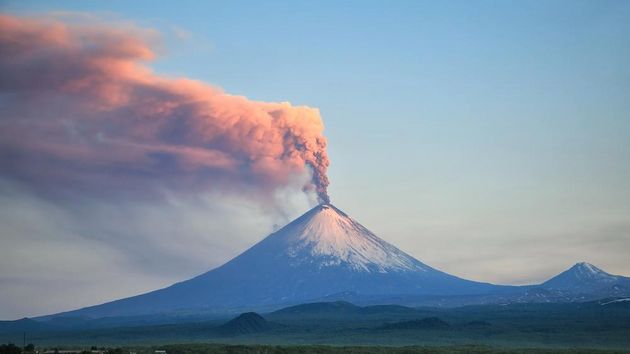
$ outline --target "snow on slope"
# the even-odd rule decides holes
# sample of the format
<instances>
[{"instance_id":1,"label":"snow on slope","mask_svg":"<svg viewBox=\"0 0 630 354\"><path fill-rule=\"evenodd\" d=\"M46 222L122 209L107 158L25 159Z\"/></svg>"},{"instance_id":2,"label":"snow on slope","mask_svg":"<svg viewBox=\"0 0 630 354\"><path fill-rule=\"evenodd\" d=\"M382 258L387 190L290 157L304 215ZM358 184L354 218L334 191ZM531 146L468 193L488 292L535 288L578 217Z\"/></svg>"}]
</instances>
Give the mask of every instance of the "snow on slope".
<instances>
[{"instance_id":1,"label":"snow on slope","mask_svg":"<svg viewBox=\"0 0 630 354\"><path fill-rule=\"evenodd\" d=\"M379 238L367 229L344 213L330 204L318 206L311 217L302 219L283 235L287 246L286 250L292 264L296 265L317 260L319 267L336 266L344 265L356 271L376 272L385 273L392 271L426 271L427 269L424 265L392 245Z\"/></svg>"},{"instance_id":2,"label":"snow on slope","mask_svg":"<svg viewBox=\"0 0 630 354\"><path fill-rule=\"evenodd\" d=\"M609 301L599 304L603 306L616 303L626 302L630 302L630 298L621 298L623 299L618 299L610 301Z\"/></svg>"},{"instance_id":3,"label":"snow on slope","mask_svg":"<svg viewBox=\"0 0 630 354\"><path fill-rule=\"evenodd\" d=\"M574 272L574 276L578 279L583 280L592 280L606 282L614 282L617 278L616 276L612 275L589 263L585 262L581 262L576 264L573 268Z\"/></svg>"}]
</instances>

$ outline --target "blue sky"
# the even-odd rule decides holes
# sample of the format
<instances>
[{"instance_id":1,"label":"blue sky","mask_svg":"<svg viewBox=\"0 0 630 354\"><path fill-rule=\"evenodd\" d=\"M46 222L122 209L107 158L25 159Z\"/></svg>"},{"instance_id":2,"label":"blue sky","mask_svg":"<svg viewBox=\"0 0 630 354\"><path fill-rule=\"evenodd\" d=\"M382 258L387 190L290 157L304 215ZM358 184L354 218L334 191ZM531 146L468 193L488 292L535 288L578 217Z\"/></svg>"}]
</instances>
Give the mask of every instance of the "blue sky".
<instances>
[{"instance_id":1,"label":"blue sky","mask_svg":"<svg viewBox=\"0 0 630 354\"><path fill-rule=\"evenodd\" d=\"M283 101L320 108L329 142L331 194L332 202L387 240L432 266L471 279L517 284L542 280L579 261L589 261L610 272L630 275L630 97L630 3L626 1L404 1L261 2L247 1L202 2L194 1L2 1L1 11L16 14L42 14L59 11L95 14L107 21L127 21L162 33L161 56L150 65L159 73L201 80L254 100ZM220 257L181 272L188 276L225 260ZM182 278L178 273L145 283L145 289ZM227 258L248 243L222 244ZM130 286L122 295L139 290ZM253 235L247 242L263 236Z\"/></svg>"}]
</instances>

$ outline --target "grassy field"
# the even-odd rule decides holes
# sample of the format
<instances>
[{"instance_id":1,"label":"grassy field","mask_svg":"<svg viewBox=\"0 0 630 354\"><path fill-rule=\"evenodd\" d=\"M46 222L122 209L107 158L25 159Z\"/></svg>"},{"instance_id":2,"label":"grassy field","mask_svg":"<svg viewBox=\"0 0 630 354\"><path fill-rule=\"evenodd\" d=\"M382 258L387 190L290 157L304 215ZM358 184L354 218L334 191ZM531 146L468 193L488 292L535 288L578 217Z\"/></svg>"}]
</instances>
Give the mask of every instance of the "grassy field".
<instances>
[{"instance_id":1,"label":"grassy field","mask_svg":"<svg viewBox=\"0 0 630 354\"><path fill-rule=\"evenodd\" d=\"M508 354L512 353L535 354L550 353L565 354L597 354L630 353L630 351L622 350L608 350L585 348L580 349L574 348L557 349L541 348L509 348L478 345L450 346L409 346L399 347L377 346L335 346L313 345L292 345L288 346L268 345L239 345L217 344L173 344L169 345L140 347L126 347L111 349L107 353L116 354L134 352L138 354L154 354L156 350L165 350L167 354L291 354L309 353L326 354L345 353L354 354L384 354L388 353L395 354L429 353L446 354L470 354L477 353L482 354L503 353Z\"/></svg>"},{"instance_id":2,"label":"grassy field","mask_svg":"<svg viewBox=\"0 0 630 354\"><path fill-rule=\"evenodd\" d=\"M466 353L582 353L630 353L630 351L616 350L572 349L553 349L519 348L505 348L473 345L463 346L417 346L395 347L369 346L279 346L253 345L243 345L189 344L187 345L169 345L158 348L166 350L170 354L180 354L243 353L247 354L278 353L294 354L301 353L318 353L322 354L345 353L367 354L372 353L378 354L383 353L401 354L408 353L441 353L445 354ZM154 347L145 352L142 347L136 349L138 354L153 354Z\"/></svg>"}]
</instances>

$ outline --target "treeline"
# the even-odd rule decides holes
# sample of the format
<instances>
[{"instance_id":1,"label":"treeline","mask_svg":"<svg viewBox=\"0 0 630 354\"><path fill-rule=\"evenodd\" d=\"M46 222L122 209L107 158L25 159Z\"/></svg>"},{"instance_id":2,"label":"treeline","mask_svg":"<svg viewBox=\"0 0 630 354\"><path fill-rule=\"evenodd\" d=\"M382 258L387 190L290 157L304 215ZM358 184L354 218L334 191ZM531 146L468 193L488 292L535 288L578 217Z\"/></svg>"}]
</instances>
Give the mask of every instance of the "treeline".
<instances>
[{"instance_id":1,"label":"treeline","mask_svg":"<svg viewBox=\"0 0 630 354\"><path fill-rule=\"evenodd\" d=\"M612 350L574 349L566 349L504 348L481 345L441 346L415 346L397 347L375 346L337 346L315 345L255 345L201 344L178 344L150 348L149 350L136 349L138 354L154 354L155 350L165 350L167 354L313 354L334 354L338 353L349 354L473 354L544 354L548 353L559 354L607 354L630 353L626 351Z\"/></svg>"},{"instance_id":2,"label":"treeline","mask_svg":"<svg viewBox=\"0 0 630 354\"><path fill-rule=\"evenodd\" d=\"M0 344L0 354L36 354L35 347L33 344L28 344L23 348L12 343L6 344ZM127 353L121 348L100 348L100 349L93 345L90 350L86 350L80 351L80 354L93 354L97 353L102 354L122 354ZM50 351L54 353L59 353L59 348L45 348L41 351Z\"/></svg>"}]
</instances>

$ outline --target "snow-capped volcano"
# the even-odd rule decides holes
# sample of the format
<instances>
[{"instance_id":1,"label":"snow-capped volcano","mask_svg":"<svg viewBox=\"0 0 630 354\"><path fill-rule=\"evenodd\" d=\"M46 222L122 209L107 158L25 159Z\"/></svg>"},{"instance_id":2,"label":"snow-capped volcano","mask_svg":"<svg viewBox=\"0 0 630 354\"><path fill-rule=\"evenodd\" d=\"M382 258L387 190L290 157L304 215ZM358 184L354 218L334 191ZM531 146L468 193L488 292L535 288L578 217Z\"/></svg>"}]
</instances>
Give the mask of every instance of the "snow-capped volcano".
<instances>
[{"instance_id":1,"label":"snow-capped volcano","mask_svg":"<svg viewBox=\"0 0 630 354\"><path fill-rule=\"evenodd\" d=\"M296 266L302 263L315 263L319 267L329 267L342 266L357 271L371 272L406 271L425 271L429 268L414 258L376 236L367 229L331 204L324 204L316 207L290 225L280 234L282 240L286 245L286 252L290 264Z\"/></svg>"},{"instance_id":2,"label":"snow-capped volcano","mask_svg":"<svg viewBox=\"0 0 630 354\"><path fill-rule=\"evenodd\" d=\"M149 293L75 311L73 315L96 317L142 314L190 309L221 310L236 308L256 309L260 307L298 303L343 293L360 294L370 296L449 295L470 295L485 294L512 288L466 280L444 273L428 266L383 240L331 204L317 206L222 266L189 280Z\"/></svg>"}]
</instances>

